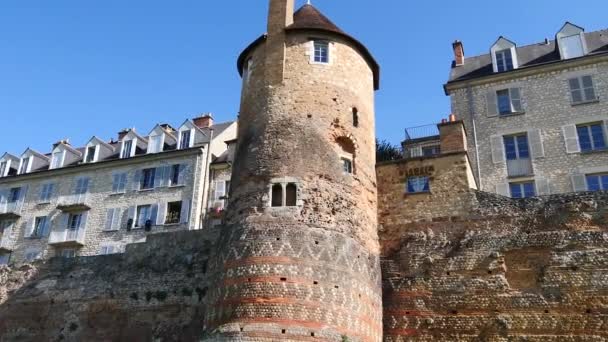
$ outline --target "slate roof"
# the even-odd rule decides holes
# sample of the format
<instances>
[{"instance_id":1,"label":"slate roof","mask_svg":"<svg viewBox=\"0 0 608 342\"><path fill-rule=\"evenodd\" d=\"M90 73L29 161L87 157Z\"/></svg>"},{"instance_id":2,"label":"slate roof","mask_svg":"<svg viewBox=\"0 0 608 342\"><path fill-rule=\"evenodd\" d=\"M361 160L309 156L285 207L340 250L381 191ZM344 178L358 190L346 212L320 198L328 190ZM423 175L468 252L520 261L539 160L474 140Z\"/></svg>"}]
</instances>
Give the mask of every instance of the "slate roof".
<instances>
[{"instance_id":1,"label":"slate roof","mask_svg":"<svg viewBox=\"0 0 608 342\"><path fill-rule=\"evenodd\" d=\"M546 43L544 42L520 47L516 47L519 64L518 70L537 66L560 62L561 60L555 41L551 40ZM473 79L481 77L493 75L492 59L490 53L473 57L465 58L464 65L456 66L453 62L448 83L448 84L461 81ZM585 33L585 37L588 50L588 54L582 58L590 56L608 53L608 30L601 30L599 31Z\"/></svg>"},{"instance_id":2,"label":"slate roof","mask_svg":"<svg viewBox=\"0 0 608 342\"><path fill-rule=\"evenodd\" d=\"M377 91L380 85L380 66L366 47L360 42L343 31L311 4L306 4L294 13L294 22L284 30L288 32L308 31L324 33L329 33L340 37L350 42L361 53L368 63L374 74L374 86ZM242 76L243 66L247 57L255 48L266 40L268 35L264 34L251 43L240 55L237 62L238 73Z\"/></svg>"}]
</instances>

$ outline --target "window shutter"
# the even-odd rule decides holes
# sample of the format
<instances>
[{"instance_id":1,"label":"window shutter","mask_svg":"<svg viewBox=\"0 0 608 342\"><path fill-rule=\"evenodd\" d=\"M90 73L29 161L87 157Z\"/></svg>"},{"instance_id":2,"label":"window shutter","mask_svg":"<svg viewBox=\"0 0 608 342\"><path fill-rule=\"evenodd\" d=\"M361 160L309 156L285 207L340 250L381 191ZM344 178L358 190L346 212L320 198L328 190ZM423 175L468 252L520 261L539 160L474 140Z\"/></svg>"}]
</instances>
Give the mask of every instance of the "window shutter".
<instances>
[{"instance_id":1,"label":"window shutter","mask_svg":"<svg viewBox=\"0 0 608 342\"><path fill-rule=\"evenodd\" d=\"M493 89L492 91L488 91L486 95L487 109L487 116L489 117L493 117L498 116L497 99L496 93Z\"/></svg>"},{"instance_id":2,"label":"window shutter","mask_svg":"<svg viewBox=\"0 0 608 342\"><path fill-rule=\"evenodd\" d=\"M576 192L584 192L588 190L586 179L586 176L583 174L573 174L571 176L573 187L573 191Z\"/></svg>"},{"instance_id":3,"label":"window shutter","mask_svg":"<svg viewBox=\"0 0 608 342\"><path fill-rule=\"evenodd\" d=\"M158 204L154 204L153 206L152 204L151 211L149 219L153 225L157 222L158 216L158 212L159 206Z\"/></svg>"},{"instance_id":4,"label":"window shutter","mask_svg":"<svg viewBox=\"0 0 608 342\"><path fill-rule=\"evenodd\" d=\"M5 190L0 190L0 205L3 205L7 203L8 202L8 198L9 190L3 189Z\"/></svg>"},{"instance_id":5,"label":"window shutter","mask_svg":"<svg viewBox=\"0 0 608 342\"><path fill-rule=\"evenodd\" d=\"M190 202L189 200L186 200L182 201L182 206L180 216L180 223L187 223L189 222L190 206Z\"/></svg>"},{"instance_id":6,"label":"window shutter","mask_svg":"<svg viewBox=\"0 0 608 342\"><path fill-rule=\"evenodd\" d=\"M499 183L497 184L496 185L496 193L502 196L509 197L511 197L509 183Z\"/></svg>"},{"instance_id":7,"label":"window shutter","mask_svg":"<svg viewBox=\"0 0 608 342\"><path fill-rule=\"evenodd\" d=\"M521 90L520 88L511 88L510 91L510 96L512 108L514 112L523 112L523 107L522 103Z\"/></svg>"},{"instance_id":8,"label":"window shutter","mask_svg":"<svg viewBox=\"0 0 608 342\"><path fill-rule=\"evenodd\" d=\"M536 178L535 180L537 197L538 196L543 196L550 195L551 193L550 183L549 183L548 179L542 178Z\"/></svg>"},{"instance_id":9,"label":"window shutter","mask_svg":"<svg viewBox=\"0 0 608 342\"><path fill-rule=\"evenodd\" d=\"M575 125L567 125L562 127L566 148L567 153L580 153L581 151L579 142L577 129Z\"/></svg>"},{"instance_id":10,"label":"window shutter","mask_svg":"<svg viewBox=\"0 0 608 342\"><path fill-rule=\"evenodd\" d=\"M538 130L532 130L528 132L528 140L529 138L531 156L533 159L540 158L544 158L545 154L543 143L541 130L537 129Z\"/></svg>"},{"instance_id":11,"label":"window shutter","mask_svg":"<svg viewBox=\"0 0 608 342\"><path fill-rule=\"evenodd\" d=\"M67 230L69 221L69 214L67 213L62 213L59 218L59 230L62 231Z\"/></svg>"},{"instance_id":12,"label":"window shutter","mask_svg":"<svg viewBox=\"0 0 608 342\"><path fill-rule=\"evenodd\" d=\"M48 237L50 233L51 222L50 217L51 216L47 216L45 219L42 232L42 236L44 237Z\"/></svg>"},{"instance_id":13,"label":"window shutter","mask_svg":"<svg viewBox=\"0 0 608 342\"><path fill-rule=\"evenodd\" d=\"M86 227L88 215L88 212L84 212L81 217L81 220L80 220L78 229L80 230L84 230Z\"/></svg>"},{"instance_id":14,"label":"window shutter","mask_svg":"<svg viewBox=\"0 0 608 342\"><path fill-rule=\"evenodd\" d=\"M595 93L595 89L593 80L591 76L584 76L580 79L582 80L583 89L586 101L593 101L598 99Z\"/></svg>"},{"instance_id":15,"label":"window shutter","mask_svg":"<svg viewBox=\"0 0 608 342\"><path fill-rule=\"evenodd\" d=\"M164 165L160 167L156 168L155 172L154 187L157 188L162 187L163 185L163 181L165 177L164 175L165 169Z\"/></svg>"},{"instance_id":16,"label":"window shutter","mask_svg":"<svg viewBox=\"0 0 608 342\"><path fill-rule=\"evenodd\" d=\"M107 212L106 217L106 221L105 230L108 231L112 230L113 228L114 217L115 213L115 209L108 209Z\"/></svg>"},{"instance_id":17,"label":"window shutter","mask_svg":"<svg viewBox=\"0 0 608 342\"><path fill-rule=\"evenodd\" d=\"M31 237L34 231L35 225L35 218L33 218L31 219L26 221L25 224L25 235L23 235L27 238Z\"/></svg>"},{"instance_id":18,"label":"window shutter","mask_svg":"<svg viewBox=\"0 0 608 342\"><path fill-rule=\"evenodd\" d=\"M189 147L193 147L195 142L195 138L197 131L196 129L192 129L190 133L190 136Z\"/></svg>"},{"instance_id":19,"label":"window shutter","mask_svg":"<svg viewBox=\"0 0 608 342\"><path fill-rule=\"evenodd\" d=\"M189 165L187 164L180 164L179 169L178 181L178 185L185 185L185 182L187 174L189 170Z\"/></svg>"},{"instance_id":20,"label":"window shutter","mask_svg":"<svg viewBox=\"0 0 608 342\"><path fill-rule=\"evenodd\" d=\"M18 200L22 205L25 200L26 195L28 190L28 186L27 185L22 187L21 186L21 190L19 196L19 200Z\"/></svg>"},{"instance_id":21,"label":"window shutter","mask_svg":"<svg viewBox=\"0 0 608 342\"><path fill-rule=\"evenodd\" d=\"M504 163L506 160L504 148L504 139L502 136L496 135L498 136L493 136L489 139L491 139L491 143L492 159L495 164Z\"/></svg>"},{"instance_id":22,"label":"window shutter","mask_svg":"<svg viewBox=\"0 0 608 342\"><path fill-rule=\"evenodd\" d=\"M137 191L140 190L141 180L143 174L141 170L137 170L134 175L133 179L132 188L133 191Z\"/></svg>"},{"instance_id":23,"label":"window shutter","mask_svg":"<svg viewBox=\"0 0 608 342\"><path fill-rule=\"evenodd\" d=\"M132 228L135 226L136 222L135 223L136 215L136 207L134 206L130 206L127 213L127 223L128 221L128 220L132 220L132 222L130 226L127 226L127 228Z\"/></svg>"},{"instance_id":24,"label":"window shutter","mask_svg":"<svg viewBox=\"0 0 608 342\"><path fill-rule=\"evenodd\" d=\"M120 180L121 174L113 174L112 179L113 177L112 192L115 193L119 192L120 186Z\"/></svg>"},{"instance_id":25,"label":"window shutter","mask_svg":"<svg viewBox=\"0 0 608 342\"><path fill-rule=\"evenodd\" d=\"M114 230L118 230L120 229L121 217L121 213L122 215L121 209L115 208L114 211L113 216L113 220L111 225L111 229Z\"/></svg>"},{"instance_id":26,"label":"window shutter","mask_svg":"<svg viewBox=\"0 0 608 342\"><path fill-rule=\"evenodd\" d=\"M164 225L166 219L167 203L163 201L158 204L158 210L157 214L156 225Z\"/></svg>"}]
</instances>

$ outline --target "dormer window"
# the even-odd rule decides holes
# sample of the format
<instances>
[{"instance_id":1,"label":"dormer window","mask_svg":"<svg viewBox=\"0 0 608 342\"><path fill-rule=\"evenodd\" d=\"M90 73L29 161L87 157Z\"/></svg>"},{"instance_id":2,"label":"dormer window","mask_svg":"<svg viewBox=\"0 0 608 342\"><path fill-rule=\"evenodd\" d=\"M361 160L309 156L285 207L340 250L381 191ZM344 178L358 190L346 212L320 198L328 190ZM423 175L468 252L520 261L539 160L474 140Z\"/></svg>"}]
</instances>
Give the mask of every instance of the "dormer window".
<instances>
[{"instance_id":1,"label":"dormer window","mask_svg":"<svg viewBox=\"0 0 608 342\"><path fill-rule=\"evenodd\" d=\"M314 51L313 62L316 63L324 64L328 64L330 60L330 57L329 42L322 40L316 40L313 42L314 46Z\"/></svg>"},{"instance_id":2,"label":"dormer window","mask_svg":"<svg viewBox=\"0 0 608 342\"><path fill-rule=\"evenodd\" d=\"M126 140L122 142L121 158L124 159L129 158L133 155L134 147L133 140Z\"/></svg>"},{"instance_id":3,"label":"dormer window","mask_svg":"<svg viewBox=\"0 0 608 342\"><path fill-rule=\"evenodd\" d=\"M191 138L192 134L191 130L185 130L180 133L180 149L186 149L191 147Z\"/></svg>"},{"instance_id":4,"label":"dormer window","mask_svg":"<svg viewBox=\"0 0 608 342\"><path fill-rule=\"evenodd\" d=\"M89 146L86 151L85 162L86 163L90 163L95 162L97 147L98 146Z\"/></svg>"},{"instance_id":5,"label":"dormer window","mask_svg":"<svg viewBox=\"0 0 608 342\"><path fill-rule=\"evenodd\" d=\"M64 154L64 151L57 151L52 154L51 170L52 169L54 169L62 167Z\"/></svg>"},{"instance_id":6,"label":"dormer window","mask_svg":"<svg viewBox=\"0 0 608 342\"><path fill-rule=\"evenodd\" d=\"M28 172L29 172L31 157L21 158L21 162L19 170L19 174L24 174Z\"/></svg>"},{"instance_id":7,"label":"dormer window","mask_svg":"<svg viewBox=\"0 0 608 342\"><path fill-rule=\"evenodd\" d=\"M570 23L566 23L556 35L556 40L562 60L580 57L586 55L586 45L584 33L584 29Z\"/></svg>"},{"instance_id":8,"label":"dormer window","mask_svg":"<svg viewBox=\"0 0 608 342\"><path fill-rule=\"evenodd\" d=\"M497 68L498 72L502 72L506 71L513 70L513 60L512 56L511 49L504 49L506 50L497 51L496 54Z\"/></svg>"},{"instance_id":9,"label":"dormer window","mask_svg":"<svg viewBox=\"0 0 608 342\"><path fill-rule=\"evenodd\" d=\"M493 67L494 72L505 72L519 68L518 67L517 52L515 43L501 36L497 41L491 48L491 52Z\"/></svg>"},{"instance_id":10,"label":"dormer window","mask_svg":"<svg viewBox=\"0 0 608 342\"><path fill-rule=\"evenodd\" d=\"M150 139L148 147L148 153L159 153L163 151L163 136L161 135L157 135L155 136L151 136Z\"/></svg>"}]
</instances>

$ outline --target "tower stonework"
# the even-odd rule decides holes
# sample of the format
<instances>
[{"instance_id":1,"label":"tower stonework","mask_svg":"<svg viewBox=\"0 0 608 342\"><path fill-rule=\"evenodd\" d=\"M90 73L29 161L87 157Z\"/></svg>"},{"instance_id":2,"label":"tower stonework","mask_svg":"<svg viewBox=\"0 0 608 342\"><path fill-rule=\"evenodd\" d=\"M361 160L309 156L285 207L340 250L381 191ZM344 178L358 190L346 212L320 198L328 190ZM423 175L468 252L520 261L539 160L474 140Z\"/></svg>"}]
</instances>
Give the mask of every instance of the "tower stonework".
<instances>
[{"instance_id":1,"label":"tower stonework","mask_svg":"<svg viewBox=\"0 0 608 342\"><path fill-rule=\"evenodd\" d=\"M311 5L305 5L293 14L294 0L270 0L268 33L251 44L239 58L239 69L243 77L238 146L234 165L230 202L218 247L218 258L214 265L217 285L207 296L210 306L205 323L209 341L302 341L313 339L332 341L380 341L382 337L382 301L377 220L377 196L375 170L375 141L374 94L379 82L379 67L367 49L359 42L342 31ZM315 41L325 43L330 53L327 62L314 61Z\"/></svg>"}]
</instances>

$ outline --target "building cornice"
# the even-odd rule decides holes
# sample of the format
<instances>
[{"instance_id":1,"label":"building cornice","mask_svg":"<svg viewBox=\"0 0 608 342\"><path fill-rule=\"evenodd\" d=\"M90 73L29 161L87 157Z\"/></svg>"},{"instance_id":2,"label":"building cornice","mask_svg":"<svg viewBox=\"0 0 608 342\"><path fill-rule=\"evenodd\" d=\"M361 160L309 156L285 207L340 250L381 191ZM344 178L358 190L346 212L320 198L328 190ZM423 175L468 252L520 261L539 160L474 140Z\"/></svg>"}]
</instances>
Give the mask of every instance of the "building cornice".
<instances>
[{"instance_id":1,"label":"building cornice","mask_svg":"<svg viewBox=\"0 0 608 342\"><path fill-rule=\"evenodd\" d=\"M445 94L449 96L452 91L471 86L475 86L504 81L509 81L529 76L563 70L563 69L568 68L584 66L608 61L608 53L601 53L603 54L590 55L580 58L570 60L551 62L513 70L509 72L453 81L451 81L444 85Z\"/></svg>"},{"instance_id":2,"label":"building cornice","mask_svg":"<svg viewBox=\"0 0 608 342\"><path fill-rule=\"evenodd\" d=\"M26 174L4 177L0 178L0 187L4 184L17 182L34 180L40 178L44 178L60 176L107 168L115 168L143 163L182 157L188 156L201 155L206 149L201 146L180 150L167 151L159 153L140 155L125 159L114 159L91 163L83 163L64 167L56 169L50 169L32 172Z\"/></svg>"}]
</instances>

